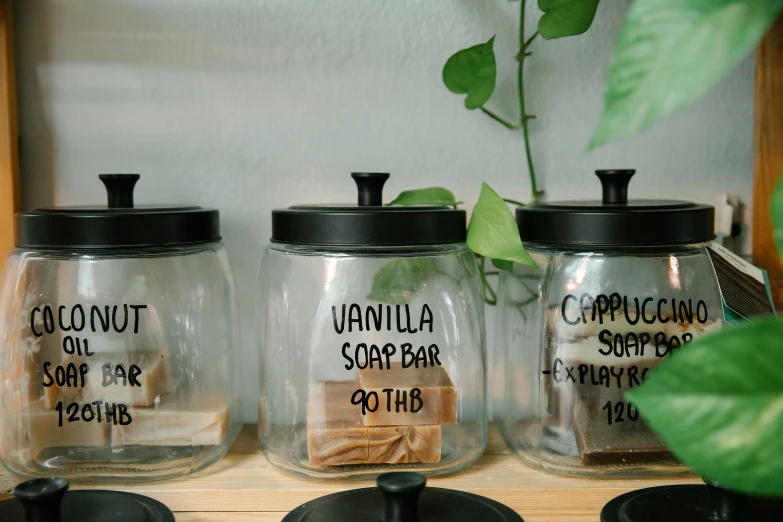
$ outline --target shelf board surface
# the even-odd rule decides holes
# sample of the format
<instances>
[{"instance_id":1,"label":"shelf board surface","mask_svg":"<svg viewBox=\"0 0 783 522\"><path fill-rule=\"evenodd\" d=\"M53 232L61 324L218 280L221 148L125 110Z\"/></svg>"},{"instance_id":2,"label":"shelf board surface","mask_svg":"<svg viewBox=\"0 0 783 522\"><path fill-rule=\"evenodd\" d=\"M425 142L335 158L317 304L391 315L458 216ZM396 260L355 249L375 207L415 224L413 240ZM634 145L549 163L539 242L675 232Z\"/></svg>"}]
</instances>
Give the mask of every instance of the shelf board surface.
<instances>
[{"instance_id":1,"label":"shelf board surface","mask_svg":"<svg viewBox=\"0 0 783 522\"><path fill-rule=\"evenodd\" d=\"M305 502L324 495L344 490L369 486L372 482L327 482L296 479L277 472L266 460L259 449L255 426L247 425L243 430L237 442L225 458L204 472L183 479L137 485L107 484L99 486L72 485L74 489L100 488L127 491L146 495L164 503L177 513L177 522L279 522L286 513ZM457 489L483 495L505 504L519 512L527 522L598 522L601 508L611 499L620 494L636 489L667 484L700 483L695 477L647 480L602 480L564 477L540 472L524 465L508 452L496 429L492 425L487 450L477 463L457 474L428 480L428 485ZM0 501L10 498L12 488L22 480L2 469L0 473Z\"/></svg>"}]
</instances>

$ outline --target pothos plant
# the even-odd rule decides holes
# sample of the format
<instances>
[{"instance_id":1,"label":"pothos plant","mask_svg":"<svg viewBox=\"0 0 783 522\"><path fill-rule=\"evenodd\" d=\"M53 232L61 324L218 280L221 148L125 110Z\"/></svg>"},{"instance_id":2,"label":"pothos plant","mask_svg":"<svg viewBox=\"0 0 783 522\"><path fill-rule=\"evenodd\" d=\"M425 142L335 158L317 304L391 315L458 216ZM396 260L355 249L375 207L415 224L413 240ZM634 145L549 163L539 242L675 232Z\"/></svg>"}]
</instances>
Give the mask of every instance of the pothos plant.
<instances>
[{"instance_id":1,"label":"pothos plant","mask_svg":"<svg viewBox=\"0 0 783 522\"><path fill-rule=\"evenodd\" d=\"M656 431L679 459L703 477L727 489L754 495L783 496L783 320L770 319L751 323L692 343L659 367L641 387L628 395L652 429ZM638 132L688 107L709 92L760 40L782 13L783 0L635 0L627 12L608 76L603 111L589 145L591 149ZM541 196L532 159L524 91L524 64L537 37L552 39L583 33L591 26L600 0L537 0L542 14L536 34L525 37L525 0L520 0L520 31L518 61L520 123L510 122L485 107L494 90L496 73L494 39L459 52L450 58L443 72L444 83L453 92L466 95L465 107L479 110L508 129L523 133L533 202ZM484 183L468 229L468 246L482 258L481 271L486 286L485 256L499 269L509 270L514 262L534 265L522 245L507 204L522 205L519 201L503 199ZM457 204L452 194L443 188L404 192L394 204ZM773 194L772 219L779 252L783 255L783 182ZM485 300L493 302L494 292L485 289ZM427 197L437 193L441 203Z\"/></svg>"},{"instance_id":2,"label":"pothos plant","mask_svg":"<svg viewBox=\"0 0 783 522\"><path fill-rule=\"evenodd\" d=\"M445 86L453 93L465 96L464 107L469 110L478 110L510 131L520 133L523 142L532 197L530 203L535 203L544 194L538 185L530 138L529 121L535 117L527 112L525 89L525 62L531 55L531 47L539 38L548 40L581 34L590 29L600 0L539 0L538 5L542 12L537 31L530 35L526 34L526 16L527 0L519 0L519 49L513 59L517 62L517 86L519 105L519 119L513 122L486 107L495 90L497 79L497 64L494 49L495 36L486 42L461 50L449 58L444 67L442 75ZM487 269L485 260L490 259L496 269L512 272L514 263L530 266L537 266L522 244L514 217L507 205L526 205L518 200L501 198L488 184L483 182L478 202L474 207L467 233L467 245L478 256L484 299L487 304L495 305L498 297L488 278L499 273ZM395 278L390 274L377 278L371 296L389 298L391 288L408 287L413 288L427 269L409 261L397 262L394 269ZM455 206L459 204L451 191L444 188L428 188L402 192L391 205L432 205Z\"/></svg>"},{"instance_id":3,"label":"pothos plant","mask_svg":"<svg viewBox=\"0 0 783 522\"><path fill-rule=\"evenodd\" d=\"M702 97L754 47L782 12L783 0L635 0L627 12L609 72L603 111L589 145L594 148L646 129L657 121L684 109ZM465 95L465 109L478 110L506 128L522 135L532 197L529 203L536 203L544 194L537 181L529 130L532 115L528 114L525 92L525 64L540 39L549 40L583 34L591 27L599 7L599 0L537 0L541 14L536 32L526 35L527 0L519 0L519 50L516 55L519 121L511 121L486 107L496 87L497 73L494 36L486 42L463 49L449 58L443 70L443 82L452 93ZM496 295L487 278L497 272L486 271L487 257L500 270L511 270L514 263L535 266L521 243L508 205L525 205L517 199L502 198L484 182L469 225L467 245L479 256L485 303L496 304ZM424 204L452 206L457 204L452 193L442 188L405 191L392 203L402 205Z\"/></svg>"},{"instance_id":4,"label":"pothos plant","mask_svg":"<svg viewBox=\"0 0 783 522\"><path fill-rule=\"evenodd\" d=\"M649 426L660 435L666 444L680 460L705 479L723 488L752 495L767 496L783 496L783 365L783 319L770 318L734 328L689 344L687 349L678 351L666 362L660 366L640 388L626 394L626 398L636 406ZM783 181L774 192L771 208L775 237L779 253L783 258Z\"/></svg>"}]
</instances>

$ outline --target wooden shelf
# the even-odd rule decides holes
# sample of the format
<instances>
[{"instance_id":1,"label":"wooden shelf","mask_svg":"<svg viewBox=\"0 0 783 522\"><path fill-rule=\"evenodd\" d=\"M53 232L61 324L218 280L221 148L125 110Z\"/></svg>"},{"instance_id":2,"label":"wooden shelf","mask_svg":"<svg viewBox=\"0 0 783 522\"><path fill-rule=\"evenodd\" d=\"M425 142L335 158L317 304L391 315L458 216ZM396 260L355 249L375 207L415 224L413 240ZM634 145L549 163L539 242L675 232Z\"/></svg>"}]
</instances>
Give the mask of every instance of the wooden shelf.
<instances>
[{"instance_id":1,"label":"wooden shelf","mask_svg":"<svg viewBox=\"0 0 783 522\"><path fill-rule=\"evenodd\" d=\"M210 469L185 479L131 486L103 484L99 489L113 489L143 494L159 500L176 512L178 522L279 522L285 514L302 503L324 495L342 490L369 486L369 482L326 482L299 480L277 472L261 454L256 437L256 426L247 425L228 455ZM525 466L508 453L495 427L491 427L487 451L476 464L457 474L427 481L430 485L457 489L483 495L503 503L518 511L527 522L598 522L601 508L611 499L620 494L636 489L666 484L700 483L696 478L679 478L664 480L605 480L569 478L547 474ZM3 470L0 474L0 500L9 499L12 488L21 480ZM88 488L77 484L74 489Z\"/></svg>"}]
</instances>

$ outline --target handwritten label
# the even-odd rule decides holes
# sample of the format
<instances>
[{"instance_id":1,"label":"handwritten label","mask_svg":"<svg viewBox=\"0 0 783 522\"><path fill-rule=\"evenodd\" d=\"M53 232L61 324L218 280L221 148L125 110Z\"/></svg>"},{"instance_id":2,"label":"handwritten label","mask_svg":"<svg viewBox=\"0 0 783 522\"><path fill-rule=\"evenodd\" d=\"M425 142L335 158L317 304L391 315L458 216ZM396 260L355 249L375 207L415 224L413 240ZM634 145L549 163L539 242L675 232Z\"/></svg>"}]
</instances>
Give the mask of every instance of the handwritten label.
<instances>
[{"instance_id":1,"label":"handwritten label","mask_svg":"<svg viewBox=\"0 0 783 522\"><path fill-rule=\"evenodd\" d=\"M423 305L418 316L412 317L410 305L387 305L367 306L364 310L357 304L343 305L339 308L333 305L332 312L335 332L339 335L355 332L392 332L403 334L432 333L434 328L433 313L427 304ZM391 343L371 344L359 343L354 346L349 341L342 344L341 352L347 370L357 369L362 370L371 369L381 371L390 370L395 363L404 369L415 369L441 366L440 351L436 344L430 344L417 346L412 343L402 343L398 345ZM356 390L351 397L351 403L361 408L362 415L379 411L419 413L424 407L421 388L415 387L403 389L383 388L380 394L376 391ZM393 362L392 358L399 353L402 358Z\"/></svg>"},{"instance_id":2,"label":"handwritten label","mask_svg":"<svg viewBox=\"0 0 783 522\"><path fill-rule=\"evenodd\" d=\"M30 316L32 333L36 338L61 332L87 332L109 334L139 333L143 314L148 305L111 305L86 307L80 304L69 307L60 304L56 309L48 305L32 308ZM90 372L100 372L101 388L116 387L142 387L141 376L143 372L139 365L107 362L103 358L98 364L90 364L91 358L96 357L96 353L88 338L68 334L63 338L62 349L63 354L82 358L78 364L72 362L55 366L50 360L42 363L43 387L48 389L54 386L63 389L83 389L87 387ZM59 413L58 427L63 427L64 423L83 422L94 422L125 426L134 422L128 404L99 400L82 404L75 402L64 404L60 399L54 409Z\"/></svg>"},{"instance_id":3,"label":"handwritten label","mask_svg":"<svg viewBox=\"0 0 783 522\"><path fill-rule=\"evenodd\" d=\"M571 329L583 329L588 325L593 325L598 342L585 349L590 352L578 353L583 344L574 342L572 352L567 355L558 353L542 373L559 385L583 386L618 390L616 398L621 399L620 391L639 387L648 376L650 370L676 350L694 339L694 333L703 331L711 319L706 302L701 300L622 295L618 293L593 295L585 293L578 296L570 294L563 298L560 308L560 324L552 326L567 333ZM636 422L639 417L634 405L617 400L603 403L599 405L606 413L606 421L610 426L624 421Z\"/></svg>"}]
</instances>

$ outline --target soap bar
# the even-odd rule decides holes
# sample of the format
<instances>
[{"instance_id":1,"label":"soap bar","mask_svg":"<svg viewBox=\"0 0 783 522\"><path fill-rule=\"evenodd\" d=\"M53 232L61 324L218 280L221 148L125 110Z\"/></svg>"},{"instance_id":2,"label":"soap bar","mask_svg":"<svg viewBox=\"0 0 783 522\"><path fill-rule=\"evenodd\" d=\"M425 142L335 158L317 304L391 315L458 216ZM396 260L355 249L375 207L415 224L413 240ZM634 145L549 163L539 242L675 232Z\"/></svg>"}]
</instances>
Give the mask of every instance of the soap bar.
<instances>
[{"instance_id":1,"label":"soap bar","mask_svg":"<svg viewBox=\"0 0 783 522\"><path fill-rule=\"evenodd\" d=\"M411 426L371 427L367 428L369 440L369 451L368 462L375 464L438 463L441 459L442 429L440 425L432 425L428 426Z\"/></svg>"},{"instance_id":2,"label":"soap bar","mask_svg":"<svg viewBox=\"0 0 783 522\"><path fill-rule=\"evenodd\" d=\"M99 401L121 403L133 406L152 407L156 400L165 395L170 390L170 379L166 356L160 351L146 351L116 354L110 359L103 355L97 354L91 357L67 357L65 361L80 364L85 361L91 367L86 379L86 388L82 395L85 402Z\"/></svg>"},{"instance_id":3,"label":"soap bar","mask_svg":"<svg viewBox=\"0 0 783 522\"><path fill-rule=\"evenodd\" d=\"M176 398L165 396L158 405L151 408L131 408L132 423L125 425L112 426L112 446L140 445L185 446L220 445L225 439L229 430L230 408L228 399L224 397L209 397L197 395L191 396L186 393L182 393Z\"/></svg>"},{"instance_id":4,"label":"soap bar","mask_svg":"<svg viewBox=\"0 0 783 522\"><path fill-rule=\"evenodd\" d=\"M437 426L368 427L363 424L360 407L350 403L357 386L355 382L342 382L330 381L312 384L308 401L308 449L309 463L315 466L336 466L370 464L431 463L439 462L441 457L441 427Z\"/></svg>"},{"instance_id":5,"label":"soap bar","mask_svg":"<svg viewBox=\"0 0 783 522\"><path fill-rule=\"evenodd\" d=\"M319 428L309 427L307 431L308 455L310 464L317 466L338 466L364 464L368 463L369 443L367 428L362 425L361 420L357 419L356 423L328 423Z\"/></svg>"},{"instance_id":6,"label":"soap bar","mask_svg":"<svg viewBox=\"0 0 783 522\"><path fill-rule=\"evenodd\" d=\"M69 403L78 401L79 398L84 390L83 388L73 387L60 387L54 381L51 386L42 388L44 389L43 403L45 408L52 410L56 408L59 402L63 402L66 407Z\"/></svg>"},{"instance_id":7,"label":"soap bar","mask_svg":"<svg viewBox=\"0 0 783 522\"><path fill-rule=\"evenodd\" d=\"M307 404L307 434L309 463L316 466L334 466L366 464L368 460L369 444L367 429L361 421L361 412L358 406L351 404L351 398L357 387L355 382L326 381L311 384Z\"/></svg>"},{"instance_id":8,"label":"soap bar","mask_svg":"<svg viewBox=\"0 0 783 522\"><path fill-rule=\"evenodd\" d=\"M419 426L456 423L457 411L457 398L456 389L444 368L440 367L416 368L404 368L397 366L385 370L373 369L357 370L358 387L368 393L377 392L379 404L375 411L367 410L362 422L367 426ZM420 391L412 394L413 389Z\"/></svg>"},{"instance_id":9,"label":"soap bar","mask_svg":"<svg viewBox=\"0 0 783 522\"><path fill-rule=\"evenodd\" d=\"M588 337L581 342L558 344L557 356L563 363L556 375L554 370L552 376L563 380L554 390L562 404L570 402L570 411L559 410L564 424L572 424L577 446L584 465L624 464L667 461L671 459L671 453L640 417L637 411L624 400L624 392L639 386L645 374L667 358L657 357L654 346L645 348L644 355L636 354L632 348L628 356L602 355L599 350L607 351L607 346L596 337Z\"/></svg>"},{"instance_id":10,"label":"soap bar","mask_svg":"<svg viewBox=\"0 0 783 522\"><path fill-rule=\"evenodd\" d=\"M0 434L0 445L4 453L15 452L28 458L38 454L45 449L67 447L103 447L108 445L110 426L104 422L68 422L68 414L63 411L63 423L60 427L60 412L46 409L43 398L26 405L24 409L11 413L7 413L2 420Z\"/></svg>"}]
</instances>

